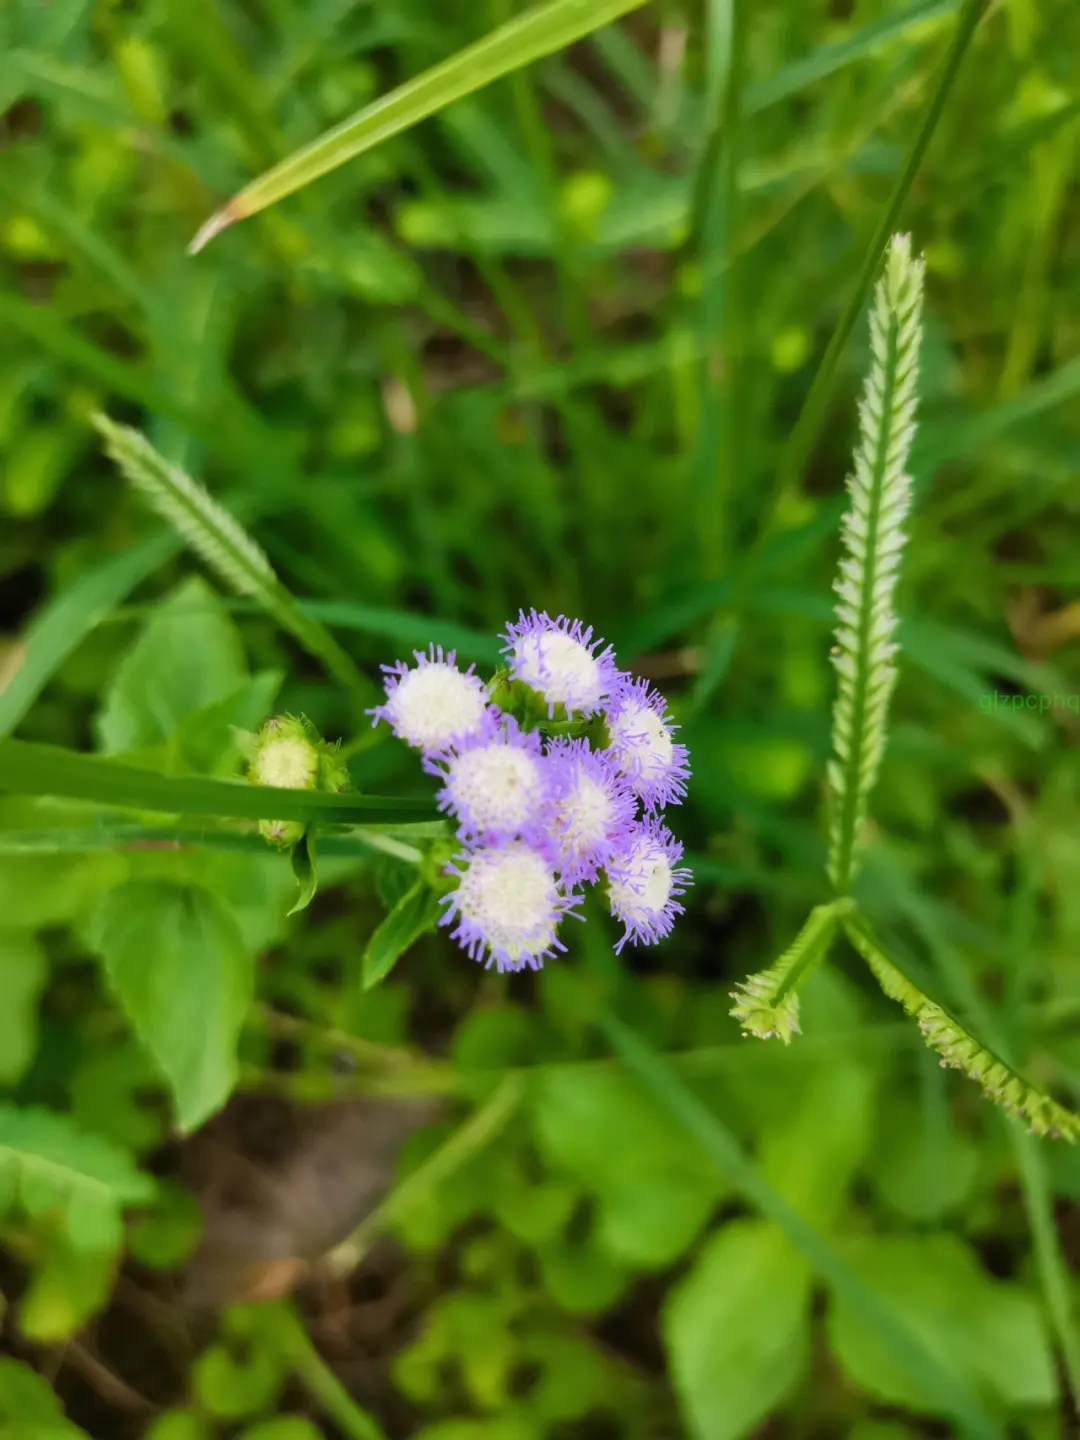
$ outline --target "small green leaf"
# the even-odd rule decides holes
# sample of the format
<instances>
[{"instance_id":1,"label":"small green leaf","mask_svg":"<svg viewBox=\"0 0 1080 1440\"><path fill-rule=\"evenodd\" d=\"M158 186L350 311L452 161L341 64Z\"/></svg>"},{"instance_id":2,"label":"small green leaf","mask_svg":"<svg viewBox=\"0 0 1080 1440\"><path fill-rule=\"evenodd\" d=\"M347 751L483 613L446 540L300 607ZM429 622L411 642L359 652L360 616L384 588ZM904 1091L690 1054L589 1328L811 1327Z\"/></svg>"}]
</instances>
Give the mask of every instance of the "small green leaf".
<instances>
[{"instance_id":1,"label":"small green leaf","mask_svg":"<svg viewBox=\"0 0 1080 1440\"><path fill-rule=\"evenodd\" d=\"M87 1440L86 1433L66 1419L59 1400L46 1380L28 1365L8 1357L0 1356L0 1436L5 1440L24 1440L32 1435L34 1440Z\"/></svg>"},{"instance_id":2,"label":"small green leaf","mask_svg":"<svg viewBox=\"0 0 1080 1440\"><path fill-rule=\"evenodd\" d=\"M318 887L316 866L315 833L309 828L298 843L292 847L291 854L292 871L298 883L300 891L298 898L286 914L290 916L305 910L314 898Z\"/></svg>"},{"instance_id":3,"label":"small green leaf","mask_svg":"<svg viewBox=\"0 0 1080 1440\"><path fill-rule=\"evenodd\" d=\"M133 881L113 891L105 900L95 926L94 944L103 958L110 987L173 1091L180 1127L190 1130L221 1106L233 1087L237 1072L236 1047L240 1028L252 996L253 964L234 919L217 898L206 889L163 882Z\"/></svg>"},{"instance_id":4,"label":"small green leaf","mask_svg":"<svg viewBox=\"0 0 1080 1440\"><path fill-rule=\"evenodd\" d=\"M114 753L157 744L170 737L184 718L230 697L248 677L238 631L221 602L204 580L196 576L184 582L157 608L120 665L96 724L104 751Z\"/></svg>"},{"instance_id":5,"label":"small green leaf","mask_svg":"<svg viewBox=\"0 0 1080 1440\"><path fill-rule=\"evenodd\" d=\"M38 1017L37 1013L38 1001L46 981L47 967L45 955L33 935L23 932L0 932L0 1085L13 1085L20 1079L33 1057L37 1046Z\"/></svg>"},{"instance_id":6,"label":"small green leaf","mask_svg":"<svg viewBox=\"0 0 1080 1440\"><path fill-rule=\"evenodd\" d=\"M69 1337L103 1305L110 1291L115 1269L116 1256L113 1247L102 1250L78 1249L61 1239L50 1247L42 1264L35 1270L30 1284L18 1305L18 1327L23 1336L38 1344L54 1344Z\"/></svg>"},{"instance_id":7,"label":"small green leaf","mask_svg":"<svg viewBox=\"0 0 1080 1440\"><path fill-rule=\"evenodd\" d=\"M733 1221L713 1236L686 1277L671 1292L663 1313L662 1330L678 1398L695 1440L740 1440L791 1393L808 1363L810 1268L773 1223L755 1219Z\"/></svg>"},{"instance_id":8,"label":"small green leaf","mask_svg":"<svg viewBox=\"0 0 1080 1440\"><path fill-rule=\"evenodd\" d=\"M400 957L419 937L437 926L440 913L439 898L431 891L423 880L418 880L401 898L372 934L363 957L362 982L365 989L371 988L386 978Z\"/></svg>"},{"instance_id":9,"label":"small green leaf","mask_svg":"<svg viewBox=\"0 0 1080 1440\"><path fill-rule=\"evenodd\" d=\"M64 1211L72 1246L89 1250L104 1250L119 1243L121 1207L148 1202L154 1195L154 1181L137 1169L130 1154L101 1137L81 1130L65 1117L36 1107L21 1108L0 1102L0 1213L16 1202L31 1216L56 1208Z\"/></svg>"}]
</instances>

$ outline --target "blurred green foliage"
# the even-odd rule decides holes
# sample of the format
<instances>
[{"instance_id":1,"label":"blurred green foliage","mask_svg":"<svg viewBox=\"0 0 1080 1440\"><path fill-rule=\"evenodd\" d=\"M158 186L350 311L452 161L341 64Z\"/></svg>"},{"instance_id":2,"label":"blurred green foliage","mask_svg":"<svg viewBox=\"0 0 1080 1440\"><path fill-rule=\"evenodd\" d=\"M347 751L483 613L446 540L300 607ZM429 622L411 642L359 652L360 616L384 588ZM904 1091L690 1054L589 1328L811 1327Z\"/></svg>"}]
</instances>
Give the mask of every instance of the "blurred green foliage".
<instances>
[{"instance_id":1,"label":"blurred green foliage","mask_svg":"<svg viewBox=\"0 0 1080 1440\"><path fill-rule=\"evenodd\" d=\"M523 605L582 616L667 692L695 771L678 823L697 877L689 912L663 947L613 958L607 918L590 911L565 958L532 978L483 973L427 925L402 856L325 841L312 908L288 919L297 888L287 860L254 847L117 841L114 815L77 803L0 796L0 1203L4 1232L0 1437L124 1436L276 1440L364 1432L368 1407L391 1432L441 1440L664 1436L879 1440L934 1434L970 1398L990 1434L1065 1440L1077 1426L1077 1151L1028 1140L934 1058L846 951L806 984L801 1036L787 1050L739 1038L730 988L780 954L824 891L821 778L829 744L831 584L867 336L863 317L844 349L822 432L794 486L775 483L784 449L923 113L961 8L957 0L662 1L438 113L187 257L187 241L228 195L323 130L508 19L516 6L268 0L8 0L0 19L0 729L180 777L236 774L237 736L277 707L344 738L356 787L388 796L417 788L415 765L263 611L215 592L101 457L93 412L137 425L250 527L281 577L375 686L379 666L432 639L490 667L496 631ZM1072 0L1006 0L987 9L899 220L928 264L912 529L901 592L901 671L859 900L894 954L1074 1104L1080 1094L1080 723L1068 702L1080 693L1079 12ZM401 1172L421 1179L388 1220L408 1251L418 1310L412 1334L370 1373L342 1366L354 1403L274 1306L232 1310L165 1386L104 1326L97 1350L149 1407L93 1397L64 1354L113 1289L124 1210L129 1251L148 1272L176 1266L196 1239L190 1201L147 1167L176 1122L197 1124L239 1080L313 1099L362 1085L339 1062L378 1046L408 1057L421 1047L459 1108L409 1141ZM524 1077L517 1109L425 1173L511 1068ZM659 1055L682 1109L608 1045L597 1003ZM284 1073L273 1015L301 1017ZM186 1016L155 988L169 974L189 982ZM764 1190L716 1159L737 1141ZM890 1325L920 1344L936 1373L915 1368ZM1063 697L1048 708L989 702L999 695ZM793 1240L809 1226L829 1273Z\"/></svg>"}]
</instances>

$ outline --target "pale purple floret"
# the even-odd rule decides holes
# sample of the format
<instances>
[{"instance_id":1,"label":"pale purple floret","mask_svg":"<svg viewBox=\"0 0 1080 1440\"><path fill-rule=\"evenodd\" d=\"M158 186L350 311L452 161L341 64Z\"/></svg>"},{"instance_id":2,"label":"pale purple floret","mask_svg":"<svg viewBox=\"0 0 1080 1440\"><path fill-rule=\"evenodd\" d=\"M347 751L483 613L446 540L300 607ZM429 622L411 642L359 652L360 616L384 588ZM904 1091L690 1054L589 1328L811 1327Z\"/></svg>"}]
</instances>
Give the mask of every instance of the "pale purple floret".
<instances>
[{"instance_id":1,"label":"pale purple floret","mask_svg":"<svg viewBox=\"0 0 1080 1440\"><path fill-rule=\"evenodd\" d=\"M525 841L517 840L499 847L465 850L447 869L460 878L457 886L442 902L446 908L439 924L454 926L450 934L472 958L501 971L540 968L544 959L566 948L557 938L557 925L579 900L563 893L549 859Z\"/></svg>"},{"instance_id":2,"label":"pale purple floret","mask_svg":"<svg viewBox=\"0 0 1080 1440\"><path fill-rule=\"evenodd\" d=\"M553 798L553 771L549 759L543 753L540 734L522 732L513 717L490 712L482 729L425 760L423 768L445 780L438 798L439 808L457 819L460 838L467 843L495 846L517 839L528 839L536 849L548 850Z\"/></svg>"},{"instance_id":3,"label":"pale purple floret","mask_svg":"<svg viewBox=\"0 0 1080 1440\"><path fill-rule=\"evenodd\" d=\"M552 768L555 799L549 831L556 848L556 864L564 883L595 882L599 871L609 863L620 848L626 844L636 818L637 802L620 775L611 752L593 750L588 739L556 739L549 744L548 757Z\"/></svg>"},{"instance_id":4,"label":"pale purple floret","mask_svg":"<svg viewBox=\"0 0 1080 1440\"><path fill-rule=\"evenodd\" d=\"M453 742L481 732L488 717L488 693L484 684L473 672L473 665L464 671L455 666L455 651L444 656L442 647L431 644L426 652L414 651L415 667L403 662L383 667L387 700L367 712L373 716L373 724L384 718L398 737L426 754L440 751Z\"/></svg>"},{"instance_id":5,"label":"pale purple floret","mask_svg":"<svg viewBox=\"0 0 1080 1440\"><path fill-rule=\"evenodd\" d=\"M687 747L673 740L675 725L668 714L665 698L644 680L626 678L619 687L606 711L607 728L610 736L609 749L630 787L649 811L680 802L685 795L689 769Z\"/></svg>"},{"instance_id":6,"label":"pale purple floret","mask_svg":"<svg viewBox=\"0 0 1080 1440\"><path fill-rule=\"evenodd\" d=\"M561 615L553 619L544 612L521 612L517 621L509 624L502 638L510 674L537 691L548 704L549 716L554 716L557 706L563 706L567 713L590 715L600 711L614 693L621 678L611 646L601 648L603 641L592 638L592 629Z\"/></svg>"},{"instance_id":7,"label":"pale purple floret","mask_svg":"<svg viewBox=\"0 0 1080 1440\"><path fill-rule=\"evenodd\" d=\"M676 915L682 913L683 907L677 900L691 882L691 870L678 864L684 850L665 826L652 816L634 826L626 844L607 868L608 901L611 914L624 925L624 931L615 948L617 954L628 941L633 944L651 944L670 933Z\"/></svg>"}]
</instances>

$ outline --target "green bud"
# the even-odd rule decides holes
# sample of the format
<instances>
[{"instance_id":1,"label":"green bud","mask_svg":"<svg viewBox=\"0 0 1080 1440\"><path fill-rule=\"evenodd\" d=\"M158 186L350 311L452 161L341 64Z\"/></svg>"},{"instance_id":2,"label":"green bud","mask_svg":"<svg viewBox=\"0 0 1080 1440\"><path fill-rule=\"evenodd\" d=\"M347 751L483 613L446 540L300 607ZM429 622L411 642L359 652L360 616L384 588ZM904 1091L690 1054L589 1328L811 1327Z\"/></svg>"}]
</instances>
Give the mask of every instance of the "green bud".
<instances>
[{"instance_id":1,"label":"green bud","mask_svg":"<svg viewBox=\"0 0 1080 1440\"><path fill-rule=\"evenodd\" d=\"M269 719L258 732L248 775L252 783L284 789L313 790L318 786L320 763L320 745L312 740L304 721L290 716L280 716ZM305 822L263 818L258 827L260 834L277 848L288 848L298 843L305 835Z\"/></svg>"}]
</instances>

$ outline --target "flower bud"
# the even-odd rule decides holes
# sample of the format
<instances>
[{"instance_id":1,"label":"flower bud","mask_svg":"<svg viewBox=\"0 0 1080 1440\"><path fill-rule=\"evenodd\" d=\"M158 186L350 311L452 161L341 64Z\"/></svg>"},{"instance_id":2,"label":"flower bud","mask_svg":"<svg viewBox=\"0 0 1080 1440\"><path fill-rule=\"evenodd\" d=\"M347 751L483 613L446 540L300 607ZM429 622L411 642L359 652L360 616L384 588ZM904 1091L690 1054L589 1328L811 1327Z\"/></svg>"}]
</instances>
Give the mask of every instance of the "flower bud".
<instances>
[{"instance_id":1,"label":"flower bud","mask_svg":"<svg viewBox=\"0 0 1080 1440\"><path fill-rule=\"evenodd\" d=\"M248 776L252 783L279 788L303 790L315 790L319 784L321 749L319 744L311 739L308 728L302 720L289 716L277 716L267 721L258 733ZM272 844L283 849L294 845L302 839L306 829L306 822L294 820L264 819L259 822L258 831Z\"/></svg>"}]
</instances>

